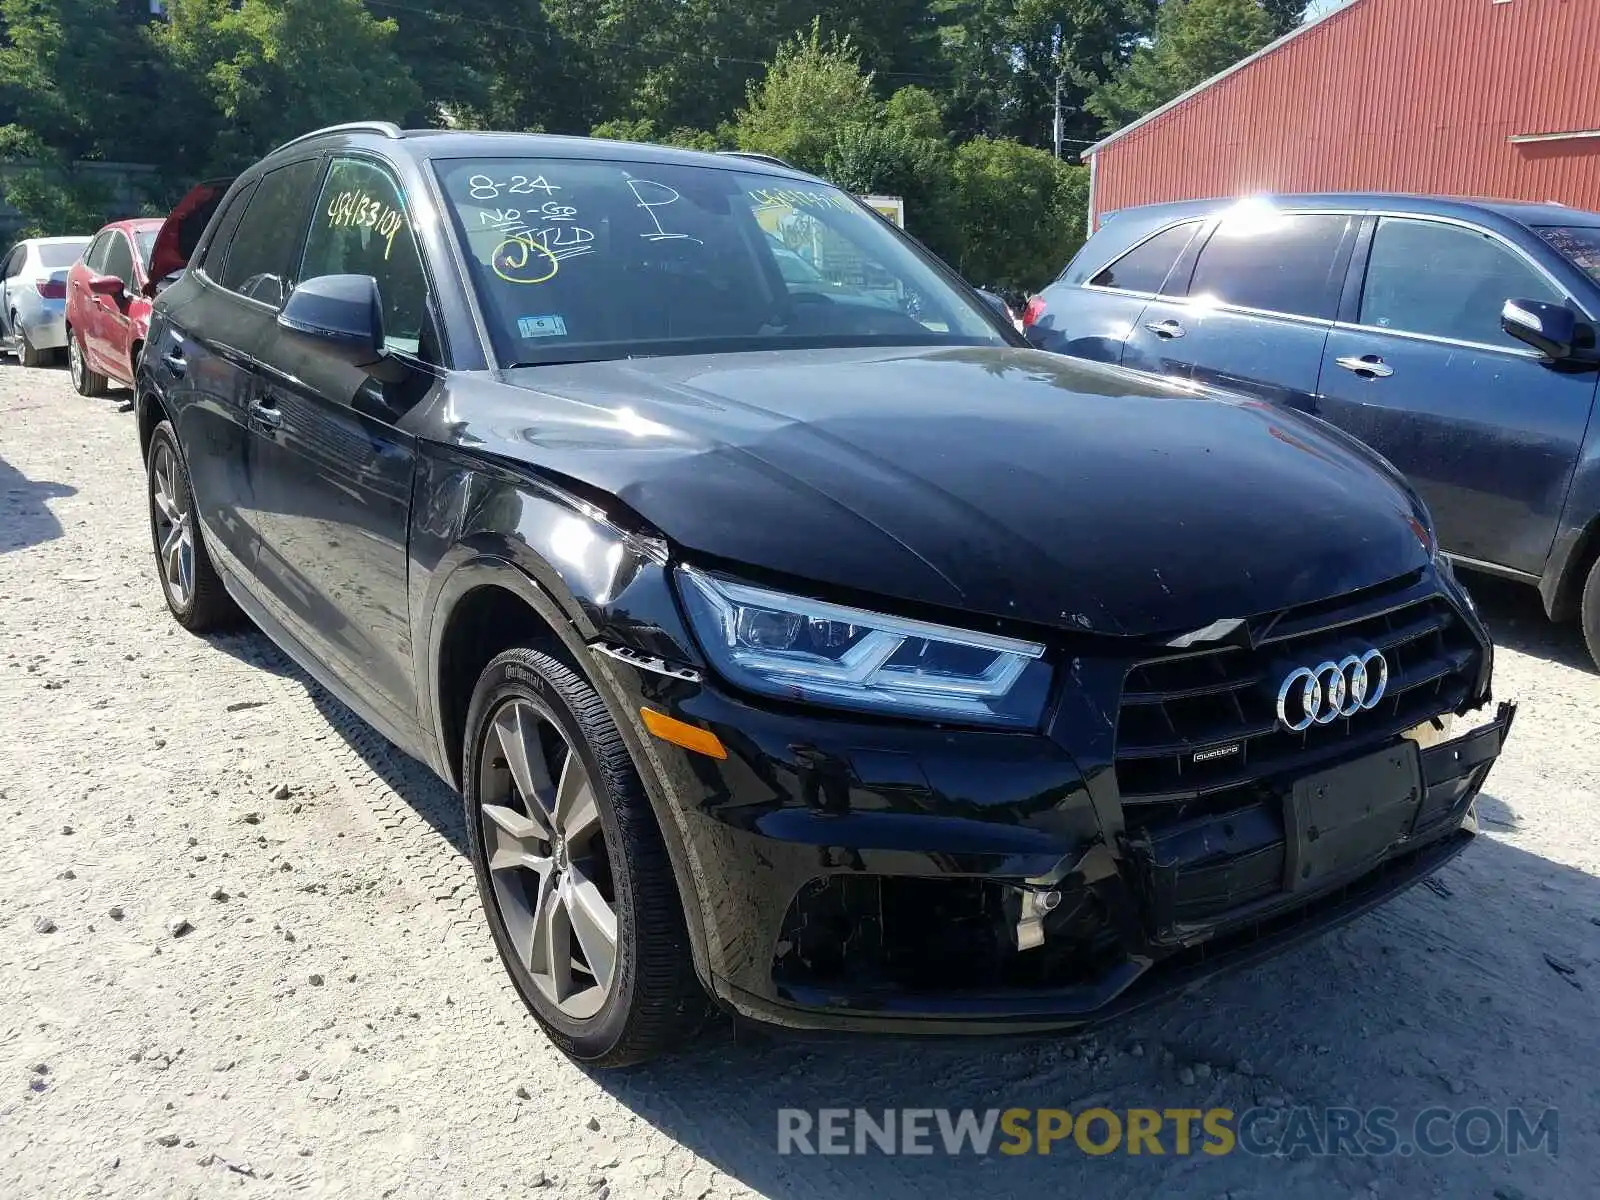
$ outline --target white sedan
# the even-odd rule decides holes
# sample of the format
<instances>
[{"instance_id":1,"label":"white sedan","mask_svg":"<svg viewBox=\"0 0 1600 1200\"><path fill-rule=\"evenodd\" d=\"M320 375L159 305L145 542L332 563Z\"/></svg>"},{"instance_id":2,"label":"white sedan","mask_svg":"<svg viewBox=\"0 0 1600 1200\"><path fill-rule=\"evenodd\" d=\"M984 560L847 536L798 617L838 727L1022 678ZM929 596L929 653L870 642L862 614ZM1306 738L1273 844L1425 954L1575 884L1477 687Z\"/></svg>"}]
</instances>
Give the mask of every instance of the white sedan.
<instances>
[{"instance_id":1,"label":"white sedan","mask_svg":"<svg viewBox=\"0 0 1600 1200\"><path fill-rule=\"evenodd\" d=\"M65 315L68 271L81 257L90 240L87 236L26 239L14 245L4 258L0 279L0 352L16 354L23 366L42 366L67 344Z\"/></svg>"}]
</instances>

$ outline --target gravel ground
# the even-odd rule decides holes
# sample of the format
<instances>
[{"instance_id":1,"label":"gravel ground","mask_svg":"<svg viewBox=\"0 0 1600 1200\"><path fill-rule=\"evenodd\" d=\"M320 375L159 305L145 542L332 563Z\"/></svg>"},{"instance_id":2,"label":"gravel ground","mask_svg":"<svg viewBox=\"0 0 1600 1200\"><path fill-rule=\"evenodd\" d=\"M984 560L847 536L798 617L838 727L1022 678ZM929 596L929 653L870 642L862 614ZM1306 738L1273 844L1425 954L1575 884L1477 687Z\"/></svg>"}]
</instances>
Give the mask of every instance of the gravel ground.
<instances>
[{"instance_id":1,"label":"gravel ground","mask_svg":"<svg viewBox=\"0 0 1600 1200\"><path fill-rule=\"evenodd\" d=\"M314 686L260 635L196 640L168 619L153 575L134 425L121 397L81 400L60 371L29 371L0 366L0 785L0 1063L0 1194L11 1197L280 1195L449 1196L916 1197L967 1190L1012 1195L1539 1198L1590 1196L1600 1154L1600 878L1600 686L1573 631L1545 625L1532 594L1484 580L1475 587L1502 643L1497 691L1523 703L1515 734L1480 807L1487 836L1424 888L1273 963L1215 982L1091 1038L999 1043L802 1043L714 1031L678 1058L628 1075L588 1075L554 1053L504 982L478 912L455 798ZM1559 1154L1420 1157L1085 1156L1069 1148L1050 1157L779 1157L779 1107L1249 1107L1256 1104L1559 1108Z\"/></svg>"}]
</instances>

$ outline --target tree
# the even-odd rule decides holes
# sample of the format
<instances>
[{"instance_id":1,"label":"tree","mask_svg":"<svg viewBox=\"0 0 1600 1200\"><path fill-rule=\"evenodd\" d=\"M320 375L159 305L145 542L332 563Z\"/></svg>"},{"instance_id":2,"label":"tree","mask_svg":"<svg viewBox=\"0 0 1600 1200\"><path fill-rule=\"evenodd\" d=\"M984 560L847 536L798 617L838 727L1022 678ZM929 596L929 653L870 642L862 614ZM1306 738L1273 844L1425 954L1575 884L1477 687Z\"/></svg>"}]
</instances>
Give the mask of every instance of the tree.
<instances>
[{"instance_id":1,"label":"tree","mask_svg":"<svg viewBox=\"0 0 1600 1200\"><path fill-rule=\"evenodd\" d=\"M276 145L315 128L346 121L370 119L400 120L420 106L420 91L394 50L395 23L373 17L359 0L171 0L168 22L157 26L159 44L179 70L200 81L213 109L215 133L211 169L241 168Z\"/></svg>"},{"instance_id":2,"label":"tree","mask_svg":"<svg viewBox=\"0 0 1600 1200\"><path fill-rule=\"evenodd\" d=\"M1171 100L1273 40L1278 29L1274 19L1259 0L1164 0L1158 13L1152 42L1137 49L1124 67L1093 93L1086 106L1103 119L1105 130L1114 130Z\"/></svg>"},{"instance_id":3,"label":"tree","mask_svg":"<svg viewBox=\"0 0 1600 1200\"><path fill-rule=\"evenodd\" d=\"M955 263L965 278L981 286L1015 292L1032 291L1058 273L1086 237L1087 168L1056 161L1051 154L1011 141L979 138L962 143L954 152L953 177L960 250Z\"/></svg>"},{"instance_id":4,"label":"tree","mask_svg":"<svg viewBox=\"0 0 1600 1200\"><path fill-rule=\"evenodd\" d=\"M89 176L80 166L83 161L160 162L178 176L192 168L193 146L184 117L189 94L182 80L171 78L144 27L116 0L0 0L0 19L4 24L8 42L0 50L0 106L12 119L0 132L0 159L20 166L7 173L6 198L24 217L29 232L50 233L94 227L105 221L114 198L106 184ZM162 121L149 121L148 111L121 98L164 94L172 105Z\"/></svg>"},{"instance_id":5,"label":"tree","mask_svg":"<svg viewBox=\"0 0 1600 1200\"><path fill-rule=\"evenodd\" d=\"M713 151L723 148L723 140L715 133L679 127L664 134L658 132L653 121L646 119L631 120L619 118L596 125L591 132L591 136L616 140L660 144L705 151Z\"/></svg>"},{"instance_id":6,"label":"tree","mask_svg":"<svg viewBox=\"0 0 1600 1200\"><path fill-rule=\"evenodd\" d=\"M775 155L806 171L823 172L828 152L845 131L875 123L882 109L873 93L872 78L861 70L858 54L849 39L831 36L824 41L819 23L814 23L809 33L797 36L780 47L763 80L749 86L746 105L734 117L733 132L739 148Z\"/></svg>"},{"instance_id":7,"label":"tree","mask_svg":"<svg viewBox=\"0 0 1600 1200\"><path fill-rule=\"evenodd\" d=\"M1098 122L1083 110L1089 93L1102 80L1122 67L1151 27L1157 0L933 0L949 74L945 100L947 123L956 139L977 134L1011 138L1040 147L1050 146L1055 92L1059 79L1068 145L1085 142L1098 132Z\"/></svg>"}]
</instances>

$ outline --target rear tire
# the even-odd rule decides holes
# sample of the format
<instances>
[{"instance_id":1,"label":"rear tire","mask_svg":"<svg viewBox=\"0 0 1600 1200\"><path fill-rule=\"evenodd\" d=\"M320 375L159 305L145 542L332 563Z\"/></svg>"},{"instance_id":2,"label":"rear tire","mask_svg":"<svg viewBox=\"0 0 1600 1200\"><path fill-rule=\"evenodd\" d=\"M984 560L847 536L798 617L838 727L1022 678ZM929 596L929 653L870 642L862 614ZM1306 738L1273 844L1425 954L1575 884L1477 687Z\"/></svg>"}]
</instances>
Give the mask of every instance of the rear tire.
<instances>
[{"instance_id":1,"label":"rear tire","mask_svg":"<svg viewBox=\"0 0 1600 1200\"><path fill-rule=\"evenodd\" d=\"M75 389L80 395L93 398L104 396L110 383L107 377L93 371L89 368L79 335L69 327L67 331L67 348L69 372Z\"/></svg>"},{"instance_id":2,"label":"rear tire","mask_svg":"<svg viewBox=\"0 0 1600 1200\"><path fill-rule=\"evenodd\" d=\"M196 634L232 628L240 623L241 613L227 591L206 550L187 471L171 423L163 420L152 433L147 460L147 500L158 575L169 610L181 626Z\"/></svg>"},{"instance_id":3,"label":"rear tire","mask_svg":"<svg viewBox=\"0 0 1600 1200\"><path fill-rule=\"evenodd\" d=\"M35 368L44 367L47 363L49 352L35 349L30 343L25 329L21 327L17 313L13 312L11 316L11 324L16 333L17 338L19 363L24 367Z\"/></svg>"},{"instance_id":4,"label":"rear tire","mask_svg":"<svg viewBox=\"0 0 1600 1200\"><path fill-rule=\"evenodd\" d=\"M705 1021L709 1005L696 976L681 901L665 845L634 763L601 698L587 681L547 654L521 647L502 653L485 668L472 695L463 747L466 822L480 894L501 959L528 1008L557 1047L576 1061L595 1067L630 1067L682 1046Z\"/></svg>"},{"instance_id":5,"label":"rear tire","mask_svg":"<svg viewBox=\"0 0 1600 1200\"><path fill-rule=\"evenodd\" d=\"M1584 590L1581 605L1581 622L1588 651L1596 666L1600 669L1600 557L1597 558L1590 570Z\"/></svg>"}]
</instances>

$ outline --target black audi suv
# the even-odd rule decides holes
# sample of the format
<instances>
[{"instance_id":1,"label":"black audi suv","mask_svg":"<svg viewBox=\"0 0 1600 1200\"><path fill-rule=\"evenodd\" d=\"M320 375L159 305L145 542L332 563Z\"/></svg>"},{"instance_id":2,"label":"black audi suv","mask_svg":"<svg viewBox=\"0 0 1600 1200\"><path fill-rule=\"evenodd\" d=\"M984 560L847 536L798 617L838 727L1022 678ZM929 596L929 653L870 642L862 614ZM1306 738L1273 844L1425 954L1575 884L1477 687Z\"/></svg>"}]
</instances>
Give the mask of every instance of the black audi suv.
<instances>
[{"instance_id":1,"label":"black audi suv","mask_svg":"<svg viewBox=\"0 0 1600 1200\"><path fill-rule=\"evenodd\" d=\"M175 619L198 633L246 615L354 711L461 791L483 904L507 971L560 1048L595 1065L635 1063L676 1045L709 1009L795 1029L933 1033L1065 1029L1123 1011L1211 970L1270 952L1360 911L1430 873L1472 839L1472 803L1502 745L1514 710L1488 711L1493 649L1414 492L1385 462L1330 426L1238 396L1030 350L1006 319L940 263L847 193L772 161L584 139L426 131L366 123L321 131L283 146L240 177L197 188L159 235L151 277L178 275L157 301L136 395L159 580Z\"/></svg>"}]
</instances>

